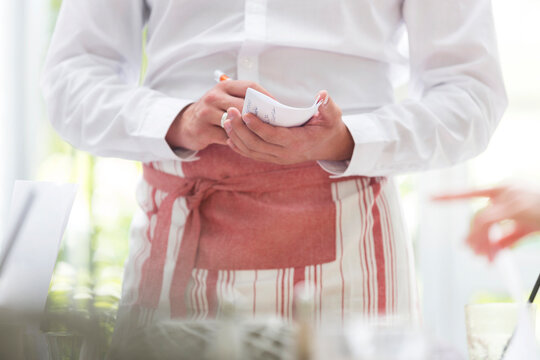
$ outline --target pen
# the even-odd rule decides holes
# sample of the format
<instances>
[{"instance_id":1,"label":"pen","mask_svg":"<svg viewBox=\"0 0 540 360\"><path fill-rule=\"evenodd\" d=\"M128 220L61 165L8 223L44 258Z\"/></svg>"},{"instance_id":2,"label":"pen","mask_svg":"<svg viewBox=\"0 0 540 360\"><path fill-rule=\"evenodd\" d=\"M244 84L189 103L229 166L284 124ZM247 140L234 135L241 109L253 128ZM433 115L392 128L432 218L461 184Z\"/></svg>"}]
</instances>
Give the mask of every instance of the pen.
<instances>
[{"instance_id":1,"label":"pen","mask_svg":"<svg viewBox=\"0 0 540 360\"><path fill-rule=\"evenodd\" d=\"M230 80L230 77L220 70L215 70L214 73L214 78L216 82L227 81L225 80Z\"/></svg>"},{"instance_id":2,"label":"pen","mask_svg":"<svg viewBox=\"0 0 540 360\"><path fill-rule=\"evenodd\" d=\"M214 73L214 77L215 81L219 83L220 82L230 80L230 77L220 70L215 70ZM224 123L226 120L228 116L228 112L224 112L221 119L221 127L224 128Z\"/></svg>"}]
</instances>

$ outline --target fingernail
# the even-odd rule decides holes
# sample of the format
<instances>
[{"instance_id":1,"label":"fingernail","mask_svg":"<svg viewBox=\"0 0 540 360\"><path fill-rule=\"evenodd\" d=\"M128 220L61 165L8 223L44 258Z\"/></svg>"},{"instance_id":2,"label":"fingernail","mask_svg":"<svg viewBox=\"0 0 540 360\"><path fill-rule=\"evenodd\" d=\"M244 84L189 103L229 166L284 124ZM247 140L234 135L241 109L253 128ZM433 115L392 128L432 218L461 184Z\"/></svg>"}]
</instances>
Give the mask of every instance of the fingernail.
<instances>
[{"instance_id":1,"label":"fingernail","mask_svg":"<svg viewBox=\"0 0 540 360\"><path fill-rule=\"evenodd\" d=\"M244 123L249 124L251 120L249 116L247 116L247 114L243 116L242 117L242 118L244 122Z\"/></svg>"},{"instance_id":2,"label":"fingernail","mask_svg":"<svg viewBox=\"0 0 540 360\"><path fill-rule=\"evenodd\" d=\"M227 133L230 133L232 129L231 120L229 119L227 119L224 124L224 127Z\"/></svg>"},{"instance_id":3,"label":"fingernail","mask_svg":"<svg viewBox=\"0 0 540 360\"><path fill-rule=\"evenodd\" d=\"M323 105L327 105L327 104L329 100L329 96L327 95L323 102Z\"/></svg>"}]
</instances>

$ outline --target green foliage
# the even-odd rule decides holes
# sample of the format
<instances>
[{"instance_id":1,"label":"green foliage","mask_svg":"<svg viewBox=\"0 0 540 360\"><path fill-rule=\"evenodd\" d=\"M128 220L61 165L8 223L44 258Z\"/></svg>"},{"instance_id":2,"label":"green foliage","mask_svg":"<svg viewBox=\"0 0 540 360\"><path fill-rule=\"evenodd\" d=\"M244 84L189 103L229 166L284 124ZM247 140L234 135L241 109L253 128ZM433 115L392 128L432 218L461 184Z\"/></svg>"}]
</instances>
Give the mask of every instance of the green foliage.
<instances>
[{"instance_id":1,"label":"green foliage","mask_svg":"<svg viewBox=\"0 0 540 360\"><path fill-rule=\"evenodd\" d=\"M142 83L146 74L147 69L148 65L148 60L146 52L146 47L148 30L145 26L142 37L142 47L143 51L141 65L140 82Z\"/></svg>"},{"instance_id":2,"label":"green foliage","mask_svg":"<svg viewBox=\"0 0 540 360\"><path fill-rule=\"evenodd\" d=\"M60 5L61 7L62 0L51 0L50 2L51 10L57 14L60 9Z\"/></svg>"},{"instance_id":3,"label":"green foliage","mask_svg":"<svg viewBox=\"0 0 540 360\"><path fill-rule=\"evenodd\" d=\"M128 251L128 233L135 205L134 200L134 188L140 169L140 165L122 160L97 158L89 154L75 149L59 137L50 127L47 136L48 146L48 154L40 166L38 179L79 183L80 187L78 198L73 211L67 233L61 248L50 287L47 303L47 320L41 325L45 332L76 335L86 327L97 322L97 327L106 344L110 343L121 291L123 267ZM50 8L55 19L61 5L61 0L50 0ZM143 53L141 75L141 80L146 72L147 61Z\"/></svg>"}]
</instances>

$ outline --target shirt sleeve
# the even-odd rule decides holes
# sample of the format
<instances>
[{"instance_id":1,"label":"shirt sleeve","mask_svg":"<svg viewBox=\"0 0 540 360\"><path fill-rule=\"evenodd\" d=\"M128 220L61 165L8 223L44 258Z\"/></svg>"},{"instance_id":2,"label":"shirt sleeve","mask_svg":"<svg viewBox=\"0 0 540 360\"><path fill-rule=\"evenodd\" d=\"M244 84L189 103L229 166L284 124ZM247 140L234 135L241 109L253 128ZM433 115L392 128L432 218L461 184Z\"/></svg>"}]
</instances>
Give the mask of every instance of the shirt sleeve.
<instances>
[{"instance_id":1,"label":"shirt sleeve","mask_svg":"<svg viewBox=\"0 0 540 360\"><path fill-rule=\"evenodd\" d=\"M346 162L320 161L320 165L336 177L356 175L373 176L384 176L413 171L449 166L476 156L485 149L507 105L507 100L500 69L490 0L403 0L403 18L408 31L411 79L410 84L412 97L401 103L384 106L370 113L343 116L343 120L355 141L352 158Z\"/></svg>"},{"instance_id":2,"label":"shirt sleeve","mask_svg":"<svg viewBox=\"0 0 540 360\"><path fill-rule=\"evenodd\" d=\"M46 61L41 83L50 121L63 138L76 147L94 154L143 161L150 161L185 158L190 159L194 153L173 151L165 140L166 133L179 112L194 100L174 98L139 84L142 55L142 31L149 13L144 0L70 0L63 2Z\"/></svg>"}]
</instances>

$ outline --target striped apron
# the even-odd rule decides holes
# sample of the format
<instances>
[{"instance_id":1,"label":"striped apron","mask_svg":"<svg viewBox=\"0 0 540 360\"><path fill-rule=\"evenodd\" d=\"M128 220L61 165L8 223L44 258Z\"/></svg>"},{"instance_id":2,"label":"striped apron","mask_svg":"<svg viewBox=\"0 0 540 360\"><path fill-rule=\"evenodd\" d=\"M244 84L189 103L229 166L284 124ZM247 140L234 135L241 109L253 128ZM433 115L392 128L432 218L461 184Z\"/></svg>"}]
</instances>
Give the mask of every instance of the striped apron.
<instances>
[{"instance_id":1,"label":"striped apron","mask_svg":"<svg viewBox=\"0 0 540 360\"><path fill-rule=\"evenodd\" d=\"M343 319L352 315L367 316L393 315L407 319L416 319L417 312L411 247L404 228L397 194L392 182L385 178L353 177L333 179L314 162L283 166L254 161L243 157L220 145L213 145L198 153L198 161L182 162L174 161L145 164L143 178L138 188L138 201L143 211L135 219L132 226L129 258L126 264L119 316L129 316L139 325L149 324L157 320L173 318L202 319L219 317L224 299L233 298L240 313L249 316L277 316L289 320L293 317L295 285L303 281L313 292L315 303L313 317L318 323Z\"/></svg>"}]
</instances>

